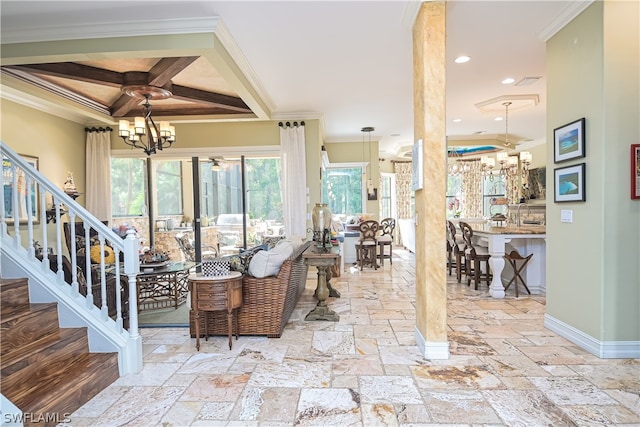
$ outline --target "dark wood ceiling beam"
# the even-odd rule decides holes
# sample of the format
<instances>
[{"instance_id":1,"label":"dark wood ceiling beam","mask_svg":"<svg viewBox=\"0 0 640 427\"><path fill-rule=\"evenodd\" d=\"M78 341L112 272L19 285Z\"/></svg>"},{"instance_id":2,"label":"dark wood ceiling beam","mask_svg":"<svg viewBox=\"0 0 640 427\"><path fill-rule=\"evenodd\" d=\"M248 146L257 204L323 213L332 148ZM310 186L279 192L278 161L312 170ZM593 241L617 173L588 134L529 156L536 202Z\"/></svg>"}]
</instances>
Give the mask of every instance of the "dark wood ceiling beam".
<instances>
[{"instance_id":1,"label":"dark wood ceiling beam","mask_svg":"<svg viewBox=\"0 0 640 427\"><path fill-rule=\"evenodd\" d=\"M126 116L141 103L141 99L131 97L123 93L110 107L112 117L117 118L121 118Z\"/></svg>"},{"instance_id":2,"label":"dark wood ceiling beam","mask_svg":"<svg viewBox=\"0 0 640 427\"><path fill-rule=\"evenodd\" d=\"M236 115L247 114L247 112L236 111L224 108L218 108L178 106L165 106L154 105L152 111L152 116L157 123L162 117L195 116L218 115ZM135 108L128 113L127 117L141 116L143 112L141 108ZM122 117L114 117L116 120Z\"/></svg>"},{"instance_id":3,"label":"dark wood ceiling beam","mask_svg":"<svg viewBox=\"0 0 640 427\"><path fill-rule=\"evenodd\" d=\"M118 72L98 68L70 62L58 63L34 64L10 66L5 68L20 70L31 73L36 73L49 76L71 79L91 83L100 84L112 87L121 87L123 79L123 74Z\"/></svg>"},{"instance_id":4,"label":"dark wood ceiling beam","mask_svg":"<svg viewBox=\"0 0 640 427\"><path fill-rule=\"evenodd\" d=\"M148 84L151 85L161 87L170 82L173 77L174 77L192 63L199 57L181 57L163 58L156 63L148 72L149 76Z\"/></svg>"},{"instance_id":5,"label":"dark wood ceiling beam","mask_svg":"<svg viewBox=\"0 0 640 427\"><path fill-rule=\"evenodd\" d=\"M251 112L250 108L243 102L241 98L196 89L183 86L173 85L172 90L173 95L172 98L177 99L194 102L207 104L213 107L219 107L240 112Z\"/></svg>"}]
</instances>

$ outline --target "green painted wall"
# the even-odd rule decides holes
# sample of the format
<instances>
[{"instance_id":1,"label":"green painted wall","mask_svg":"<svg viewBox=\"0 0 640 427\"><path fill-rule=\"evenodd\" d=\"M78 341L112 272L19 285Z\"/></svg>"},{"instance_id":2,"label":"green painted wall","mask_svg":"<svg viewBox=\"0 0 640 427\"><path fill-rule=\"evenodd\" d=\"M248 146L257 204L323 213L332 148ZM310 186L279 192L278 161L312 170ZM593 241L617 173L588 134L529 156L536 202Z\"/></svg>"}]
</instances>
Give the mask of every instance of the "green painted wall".
<instances>
[{"instance_id":1,"label":"green painted wall","mask_svg":"<svg viewBox=\"0 0 640 427\"><path fill-rule=\"evenodd\" d=\"M582 117L586 118L586 157L554 165L552 146L547 151L547 314L602 342L640 340L640 267L640 203L629 198L629 144L638 142L640 113L639 64L638 2L607 2L594 3L552 38L547 45L548 82L547 133L552 142L553 129ZM553 203L553 168L586 163L586 202ZM573 223L560 223L560 213L562 209L573 210Z\"/></svg>"}]
</instances>

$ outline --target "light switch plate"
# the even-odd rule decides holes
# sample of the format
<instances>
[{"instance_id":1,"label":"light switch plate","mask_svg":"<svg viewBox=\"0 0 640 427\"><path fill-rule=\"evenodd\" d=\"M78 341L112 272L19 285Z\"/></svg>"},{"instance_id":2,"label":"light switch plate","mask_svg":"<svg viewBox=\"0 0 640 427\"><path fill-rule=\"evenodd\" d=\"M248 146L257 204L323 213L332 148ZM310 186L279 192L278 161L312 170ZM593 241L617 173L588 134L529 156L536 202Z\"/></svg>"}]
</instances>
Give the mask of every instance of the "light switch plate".
<instances>
[{"instance_id":1,"label":"light switch plate","mask_svg":"<svg viewBox=\"0 0 640 427\"><path fill-rule=\"evenodd\" d=\"M561 210L561 215L560 220L561 222L572 223L573 221L573 211L571 210Z\"/></svg>"}]
</instances>

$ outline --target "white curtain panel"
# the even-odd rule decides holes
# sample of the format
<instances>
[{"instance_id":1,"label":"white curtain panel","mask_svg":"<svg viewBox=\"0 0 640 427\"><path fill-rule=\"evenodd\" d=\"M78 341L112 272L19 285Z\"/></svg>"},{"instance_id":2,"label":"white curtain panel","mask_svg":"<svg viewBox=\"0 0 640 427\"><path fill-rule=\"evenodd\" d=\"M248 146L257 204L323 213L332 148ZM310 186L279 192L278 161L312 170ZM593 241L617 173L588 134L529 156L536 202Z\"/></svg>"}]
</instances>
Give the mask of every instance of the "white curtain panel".
<instances>
[{"instance_id":1,"label":"white curtain panel","mask_svg":"<svg viewBox=\"0 0 640 427\"><path fill-rule=\"evenodd\" d=\"M306 178L305 133L304 124L299 126L280 126L281 161L282 175L282 189L283 217L285 232L288 237L297 235L306 238L306 189L307 185Z\"/></svg>"},{"instance_id":2,"label":"white curtain panel","mask_svg":"<svg viewBox=\"0 0 640 427\"><path fill-rule=\"evenodd\" d=\"M86 190L85 194L86 204L86 209L101 221L111 221L111 191L110 168L110 132L102 131L91 131L87 132L86 149Z\"/></svg>"}]
</instances>

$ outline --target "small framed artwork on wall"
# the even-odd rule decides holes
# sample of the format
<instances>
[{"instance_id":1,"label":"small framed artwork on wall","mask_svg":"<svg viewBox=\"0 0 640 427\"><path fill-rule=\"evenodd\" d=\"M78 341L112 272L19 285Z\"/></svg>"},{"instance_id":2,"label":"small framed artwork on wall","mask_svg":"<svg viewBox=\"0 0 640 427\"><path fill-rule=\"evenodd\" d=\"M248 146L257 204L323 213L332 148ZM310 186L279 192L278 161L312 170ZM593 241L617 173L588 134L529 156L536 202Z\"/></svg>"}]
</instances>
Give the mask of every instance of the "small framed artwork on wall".
<instances>
[{"instance_id":1,"label":"small framed artwork on wall","mask_svg":"<svg viewBox=\"0 0 640 427\"><path fill-rule=\"evenodd\" d=\"M554 162L558 163L577 158L585 157L585 118L580 119L575 121L554 129Z\"/></svg>"},{"instance_id":2,"label":"small framed artwork on wall","mask_svg":"<svg viewBox=\"0 0 640 427\"><path fill-rule=\"evenodd\" d=\"M631 181L630 179L631 191L631 199L640 199L640 144L632 144L631 147L630 156L631 162L630 167Z\"/></svg>"},{"instance_id":3,"label":"small framed artwork on wall","mask_svg":"<svg viewBox=\"0 0 640 427\"><path fill-rule=\"evenodd\" d=\"M559 202L586 201L585 182L585 163L581 163L581 164L554 169L554 201Z\"/></svg>"}]
</instances>

